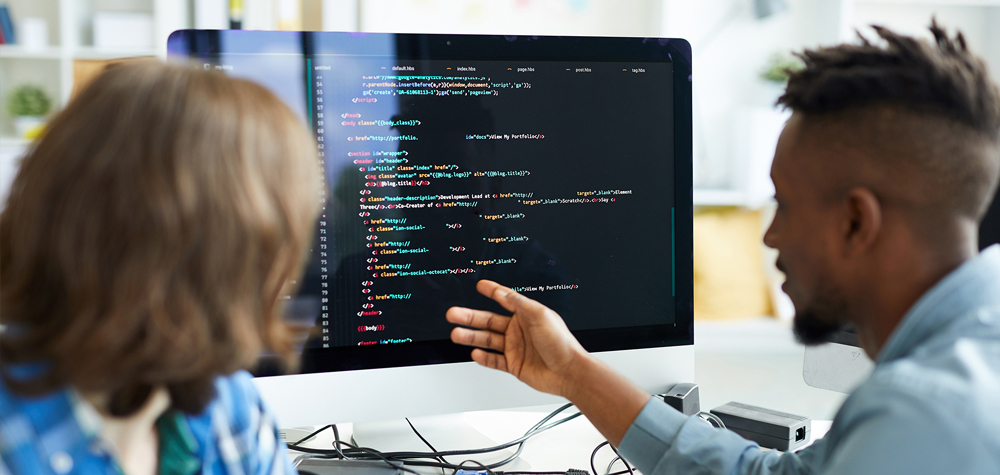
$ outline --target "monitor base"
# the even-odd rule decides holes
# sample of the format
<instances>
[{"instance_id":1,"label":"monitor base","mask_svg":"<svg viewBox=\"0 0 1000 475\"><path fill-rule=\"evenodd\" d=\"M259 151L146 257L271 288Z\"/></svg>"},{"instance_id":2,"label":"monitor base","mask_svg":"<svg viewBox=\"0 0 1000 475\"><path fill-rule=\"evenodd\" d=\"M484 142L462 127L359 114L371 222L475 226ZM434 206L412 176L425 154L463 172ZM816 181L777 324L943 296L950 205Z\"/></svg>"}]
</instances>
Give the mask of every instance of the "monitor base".
<instances>
[{"instance_id":1,"label":"monitor base","mask_svg":"<svg viewBox=\"0 0 1000 475\"><path fill-rule=\"evenodd\" d=\"M803 367L803 378L806 384L812 387L851 394L871 373L875 365L859 347L836 343L827 343L820 345L806 347L804 352Z\"/></svg>"}]
</instances>

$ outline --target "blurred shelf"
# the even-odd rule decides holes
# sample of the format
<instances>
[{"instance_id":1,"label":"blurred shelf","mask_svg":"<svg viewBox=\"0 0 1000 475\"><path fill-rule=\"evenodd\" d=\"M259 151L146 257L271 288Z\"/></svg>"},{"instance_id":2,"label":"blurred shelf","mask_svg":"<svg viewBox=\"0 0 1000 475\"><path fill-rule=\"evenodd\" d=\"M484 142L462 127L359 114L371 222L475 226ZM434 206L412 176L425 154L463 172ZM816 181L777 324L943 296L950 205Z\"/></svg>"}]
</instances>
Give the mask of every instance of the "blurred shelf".
<instances>
[{"instance_id":1,"label":"blurred shelf","mask_svg":"<svg viewBox=\"0 0 1000 475\"><path fill-rule=\"evenodd\" d=\"M66 57L77 59L93 59L98 60L137 57L156 56L158 51L152 48L130 48L114 49L85 46L65 50L61 48L52 46L38 49L31 49L16 45L0 45L0 58L41 59L59 59Z\"/></svg>"},{"instance_id":2,"label":"blurred shelf","mask_svg":"<svg viewBox=\"0 0 1000 475\"><path fill-rule=\"evenodd\" d=\"M19 45L0 45L0 58L13 58L36 59L59 59L63 56L61 49L57 47L31 48L30 49Z\"/></svg>"},{"instance_id":3,"label":"blurred shelf","mask_svg":"<svg viewBox=\"0 0 1000 475\"><path fill-rule=\"evenodd\" d=\"M71 51L70 56L76 59L90 59L99 60L138 57L155 56L159 53L154 48L120 49L113 49L93 47L77 47Z\"/></svg>"},{"instance_id":4,"label":"blurred shelf","mask_svg":"<svg viewBox=\"0 0 1000 475\"><path fill-rule=\"evenodd\" d=\"M1 0L0 4L7 4L15 15L36 16L47 21L49 31L58 33L48 37L56 42L42 48L25 48L23 44L0 45L0 59L4 80L0 85L0 98L5 96L8 88L22 81L36 82L51 95L56 111L68 103L72 94L75 75L76 60L108 60L141 57L163 57L168 36L173 31L192 27L192 0ZM97 14L108 11L144 13L149 15L152 21L148 39L135 39L137 46L117 48L95 47L92 41L94 20ZM3 133L13 133L10 127L3 127ZM269 7L274 0L264 0ZM211 0L217 3L225 3L224 0Z\"/></svg>"},{"instance_id":5,"label":"blurred shelf","mask_svg":"<svg viewBox=\"0 0 1000 475\"><path fill-rule=\"evenodd\" d=\"M759 208L773 202L773 198L767 197L752 197L744 191L727 189L713 189L695 188L693 191L693 206L735 206L753 208Z\"/></svg>"},{"instance_id":6,"label":"blurred shelf","mask_svg":"<svg viewBox=\"0 0 1000 475\"><path fill-rule=\"evenodd\" d=\"M15 160L23 155L28 149L33 141L13 136L2 136L0 139L0 168L3 168L3 162L10 160Z\"/></svg>"},{"instance_id":7,"label":"blurred shelf","mask_svg":"<svg viewBox=\"0 0 1000 475\"><path fill-rule=\"evenodd\" d=\"M1000 6L1000 0L854 0L859 4L882 4L905 5L924 5L947 6L960 6L985 7Z\"/></svg>"},{"instance_id":8,"label":"blurred shelf","mask_svg":"<svg viewBox=\"0 0 1000 475\"><path fill-rule=\"evenodd\" d=\"M13 136L0 136L0 146L5 148L12 147L27 147L31 142L31 140Z\"/></svg>"},{"instance_id":9,"label":"blurred shelf","mask_svg":"<svg viewBox=\"0 0 1000 475\"><path fill-rule=\"evenodd\" d=\"M742 206L746 203L746 198L744 193L740 191L721 189L699 189L695 188L693 192L693 204L696 206Z\"/></svg>"}]
</instances>

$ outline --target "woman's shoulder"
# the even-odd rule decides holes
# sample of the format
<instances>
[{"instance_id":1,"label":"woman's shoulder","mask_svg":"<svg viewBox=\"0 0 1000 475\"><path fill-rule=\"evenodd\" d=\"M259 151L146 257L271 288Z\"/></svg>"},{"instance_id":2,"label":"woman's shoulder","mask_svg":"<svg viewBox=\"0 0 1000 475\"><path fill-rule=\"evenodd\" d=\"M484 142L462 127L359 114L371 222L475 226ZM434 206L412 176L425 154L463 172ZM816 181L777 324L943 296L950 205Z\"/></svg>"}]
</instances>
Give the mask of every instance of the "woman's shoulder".
<instances>
[{"instance_id":1,"label":"woman's shoulder","mask_svg":"<svg viewBox=\"0 0 1000 475\"><path fill-rule=\"evenodd\" d=\"M214 384L215 388L215 396L198 418L215 419L217 424L224 420L229 429L235 433L239 433L269 421L273 421L271 414L260 397L249 373L242 370L231 374L217 377Z\"/></svg>"},{"instance_id":2,"label":"woman's shoulder","mask_svg":"<svg viewBox=\"0 0 1000 475\"><path fill-rule=\"evenodd\" d=\"M40 435L48 430L62 426L76 416L74 408L74 399L69 388L64 388L46 394L35 396L28 396L20 394L12 388L4 377L0 377L0 420L6 428L18 427L26 430L29 426L32 432ZM11 431L0 431L9 435Z\"/></svg>"},{"instance_id":3,"label":"woman's shoulder","mask_svg":"<svg viewBox=\"0 0 1000 475\"><path fill-rule=\"evenodd\" d=\"M249 373L241 370L229 375L218 376L214 382L215 395L200 414L188 415L187 418L196 436L200 439L226 433L239 434L273 420L258 393Z\"/></svg>"},{"instance_id":4,"label":"woman's shoulder","mask_svg":"<svg viewBox=\"0 0 1000 475\"><path fill-rule=\"evenodd\" d=\"M253 378L246 370L240 370L229 375L217 377L215 381L216 396L212 404L221 405L227 409L233 411L238 412L242 409L252 408L259 410L263 410L263 404L256 388L253 382Z\"/></svg>"},{"instance_id":5,"label":"woman's shoulder","mask_svg":"<svg viewBox=\"0 0 1000 475\"><path fill-rule=\"evenodd\" d=\"M187 416L188 425L204 452L201 456L205 463L227 466L226 473L283 473L289 467L286 445L279 440L277 423L272 414L260 397L247 371L239 371L230 375L218 377L215 382L216 395L201 414ZM237 466L243 470L234 470Z\"/></svg>"},{"instance_id":6,"label":"woman's shoulder","mask_svg":"<svg viewBox=\"0 0 1000 475\"><path fill-rule=\"evenodd\" d=\"M0 474L17 473L66 473L75 469L78 473L115 473L114 465L109 463L108 459L90 450L99 425L93 413L85 410L73 391L67 387L39 396L26 396L13 391L6 381L0 378L0 457Z\"/></svg>"}]
</instances>

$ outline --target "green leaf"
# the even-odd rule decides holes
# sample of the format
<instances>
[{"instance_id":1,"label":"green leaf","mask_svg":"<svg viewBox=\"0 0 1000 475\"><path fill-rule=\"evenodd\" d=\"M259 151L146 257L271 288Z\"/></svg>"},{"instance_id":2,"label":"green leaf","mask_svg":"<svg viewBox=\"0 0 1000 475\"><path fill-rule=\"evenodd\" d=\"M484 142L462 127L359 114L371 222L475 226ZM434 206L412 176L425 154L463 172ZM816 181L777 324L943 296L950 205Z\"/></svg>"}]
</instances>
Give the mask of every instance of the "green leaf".
<instances>
[{"instance_id":1,"label":"green leaf","mask_svg":"<svg viewBox=\"0 0 1000 475\"><path fill-rule=\"evenodd\" d=\"M51 109L51 99L40 87L28 84L18 87L9 93L6 104L7 112L13 116L45 116Z\"/></svg>"}]
</instances>

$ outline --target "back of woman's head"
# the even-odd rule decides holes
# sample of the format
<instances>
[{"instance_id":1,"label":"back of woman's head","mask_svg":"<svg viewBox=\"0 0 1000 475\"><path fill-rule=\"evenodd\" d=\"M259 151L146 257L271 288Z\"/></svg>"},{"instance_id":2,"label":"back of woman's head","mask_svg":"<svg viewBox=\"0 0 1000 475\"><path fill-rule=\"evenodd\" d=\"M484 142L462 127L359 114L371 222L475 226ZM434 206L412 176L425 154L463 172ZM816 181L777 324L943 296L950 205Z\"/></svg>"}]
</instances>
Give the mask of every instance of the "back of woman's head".
<instances>
[{"instance_id":1,"label":"back of woman's head","mask_svg":"<svg viewBox=\"0 0 1000 475\"><path fill-rule=\"evenodd\" d=\"M175 407L191 413L200 411L212 396L212 379L249 365L264 347L282 354L289 344L277 311L288 280L298 278L318 206L319 176L313 139L297 118L281 101L260 86L212 72L155 63L120 65L103 73L53 120L44 136L24 159L0 219L0 298L6 330L0 339L4 381L14 390L26 394L44 393L68 384L80 390L111 393L111 412L123 415L138 409L152 386L167 386ZM11 364L39 362L42 369L30 377L13 377Z\"/></svg>"}]
</instances>

